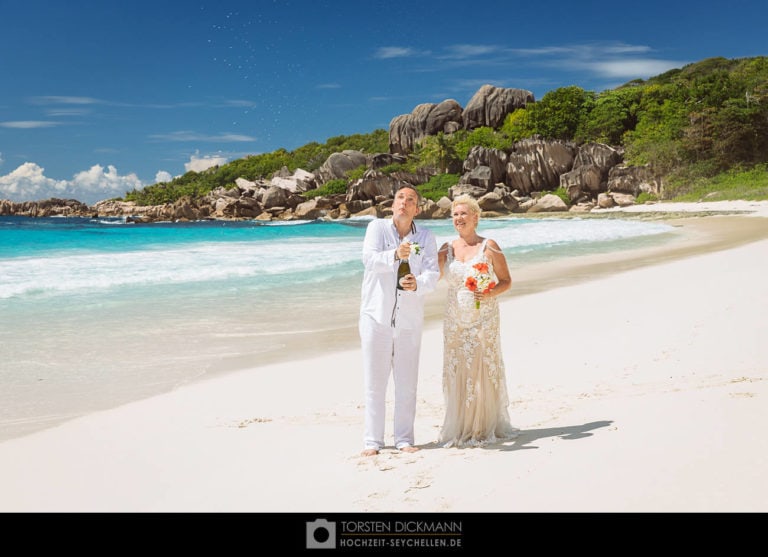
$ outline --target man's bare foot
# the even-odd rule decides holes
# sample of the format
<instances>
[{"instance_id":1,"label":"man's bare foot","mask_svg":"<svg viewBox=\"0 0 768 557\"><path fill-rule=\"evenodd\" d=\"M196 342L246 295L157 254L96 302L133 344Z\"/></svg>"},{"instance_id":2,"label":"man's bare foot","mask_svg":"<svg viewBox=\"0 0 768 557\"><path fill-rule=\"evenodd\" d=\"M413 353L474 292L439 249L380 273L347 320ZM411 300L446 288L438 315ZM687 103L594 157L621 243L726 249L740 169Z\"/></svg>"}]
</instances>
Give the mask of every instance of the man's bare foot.
<instances>
[{"instance_id":1,"label":"man's bare foot","mask_svg":"<svg viewBox=\"0 0 768 557\"><path fill-rule=\"evenodd\" d=\"M414 453L420 450L418 447L409 445L403 447L399 449L401 452L410 453Z\"/></svg>"},{"instance_id":2,"label":"man's bare foot","mask_svg":"<svg viewBox=\"0 0 768 557\"><path fill-rule=\"evenodd\" d=\"M370 456L374 456L378 454L379 454L379 450L371 448L367 449L366 449L361 452L361 456L367 457Z\"/></svg>"}]
</instances>

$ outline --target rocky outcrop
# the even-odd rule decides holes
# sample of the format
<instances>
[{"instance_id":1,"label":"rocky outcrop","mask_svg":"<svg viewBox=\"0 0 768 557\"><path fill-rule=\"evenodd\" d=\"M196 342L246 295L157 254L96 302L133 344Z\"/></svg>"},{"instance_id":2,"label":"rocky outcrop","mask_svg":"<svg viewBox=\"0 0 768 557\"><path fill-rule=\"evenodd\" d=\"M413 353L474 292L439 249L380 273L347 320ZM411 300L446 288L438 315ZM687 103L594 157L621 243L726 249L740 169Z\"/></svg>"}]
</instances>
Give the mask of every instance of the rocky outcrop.
<instances>
[{"instance_id":1,"label":"rocky outcrop","mask_svg":"<svg viewBox=\"0 0 768 557\"><path fill-rule=\"evenodd\" d=\"M477 199L485 195L488 191L487 187L483 186L475 185L465 182L460 181L458 184L449 189L450 198L452 199L460 195L469 195Z\"/></svg>"},{"instance_id":2,"label":"rocky outcrop","mask_svg":"<svg viewBox=\"0 0 768 557\"><path fill-rule=\"evenodd\" d=\"M560 176L572 169L577 150L575 145L567 142L559 141L547 141L533 138L523 140L514 144L513 149L508 158L505 183L509 188L528 194L534 191L553 191L560 186Z\"/></svg>"},{"instance_id":3,"label":"rocky outcrop","mask_svg":"<svg viewBox=\"0 0 768 557\"><path fill-rule=\"evenodd\" d=\"M363 165L367 164L367 158L365 154L359 151L353 150L345 150L341 152L331 154L319 169L318 174L321 182L324 183L334 179L344 179L349 171L353 170Z\"/></svg>"},{"instance_id":4,"label":"rocky outcrop","mask_svg":"<svg viewBox=\"0 0 768 557\"><path fill-rule=\"evenodd\" d=\"M326 218L331 219L374 214L381 216L391 215L394 190L404 182L415 186L428 182L436 171L423 168L416 172L399 170L386 174L379 169L404 160L401 156L382 153L366 155L357 150L332 154L322 167L325 177L345 176L348 171L366 163L368 167L362 178L347 186L346 193L310 197L304 194L316 188L319 181L316 174L299 169L293 172L284 167L268 180L236 179L233 187L220 187L199 198L183 197L175 202L151 206L139 206L132 202L105 200L90 207L74 200L51 200L21 203L0 200L0 214L126 217L129 222L188 221L204 219L230 219L285 220ZM445 218L450 216L450 200L467 193L476 199L486 216L514 213L562 211L588 211L595 206L604 207L631 204L640 192L659 194L660 182L647 167L627 167L621 164L621 153L607 145L591 144L578 147L570 143L532 138L514 144L510 152L478 146L472 148L463 163L464 173L444 198L436 202L425 199L419 218ZM553 191L559 186L567 191L571 208L557 195L541 195L542 192Z\"/></svg>"},{"instance_id":5,"label":"rocky outcrop","mask_svg":"<svg viewBox=\"0 0 768 557\"><path fill-rule=\"evenodd\" d=\"M612 192L623 193L632 195L636 197L643 192L658 196L661 191L661 178L654 173L648 165L642 166L627 166L620 164L611 168L608 174L607 191Z\"/></svg>"},{"instance_id":6,"label":"rocky outcrop","mask_svg":"<svg viewBox=\"0 0 768 557\"><path fill-rule=\"evenodd\" d=\"M389 153L405 155L413 152L417 144L424 138L441 132L450 134L462 128L469 130L483 126L496 128L500 127L507 115L535 100L533 93L527 90L495 87L491 85L484 85L473 95L465 109L453 99L448 99L436 104L426 103L416 106L411 113L398 116L391 120L389 128Z\"/></svg>"},{"instance_id":7,"label":"rocky outcrop","mask_svg":"<svg viewBox=\"0 0 768 557\"><path fill-rule=\"evenodd\" d=\"M619 164L623 161L623 151L602 143L596 143L592 142L580 146L573 165L574 169L580 168L578 167L591 165L600 168L606 180L609 169Z\"/></svg>"},{"instance_id":8,"label":"rocky outcrop","mask_svg":"<svg viewBox=\"0 0 768 557\"><path fill-rule=\"evenodd\" d=\"M481 87L470 100L464 109L462 115L463 128L469 130L479 127L484 127L500 128L507 115L520 108L524 108L526 104L534 102L534 96L532 92L527 90L510 88L500 88L486 84Z\"/></svg>"},{"instance_id":9,"label":"rocky outcrop","mask_svg":"<svg viewBox=\"0 0 768 557\"><path fill-rule=\"evenodd\" d=\"M458 184L451 189L451 197L461 194L468 194L479 199L493 191L501 197L499 202L492 196L487 198L485 211L494 212L520 212L562 210L587 211L598 204L597 195L608 191L609 173L622 162L622 152L605 144L593 143L578 146L569 142L544 140L535 137L515 143L509 153L499 150L476 146L471 149L463 165L463 172ZM542 202L527 197L540 192L553 191L563 188L568 194L571 207L563 209L562 200L546 200ZM616 186L630 190L632 182L625 172L615 172ZM648 176L640 173L636 178L635 189L641 184L650 184Z\"/></svg>"},{"instance_id":10,"label":"rocky outcrop","mask_svg":"<svg viewBox=\"0 0 768 557\"><path fill-rule=\"evenodd\" d=\"M387 153L375 153L370 156L369 161L369 165L371 169L376 170L395 164L402 164L408 161L407 156Z\"/></svg>"},{"instance_id":11,"label":"rocky outcrop","mask_svg":"<svg viewBox=\"0 0 768 557\"><path fill-rule=\"evenodd\" d=\"M317 188L316 178L314 174L298 168L293 174L288 173L288 168L284 167L281 171L270 180L270 185L286 190L291 193L301 193Z\"/></svg>"},{"instance_id":12,"label":"rocky outcrop","mask_svg":"<svg viewBox=\"0 0 768 557\"><path fill-rule=\"evenodd\" d=\"M506 175L506 168L508 156L505 152L480 146L476 146L471 148L463 164L464 174L461 181L475 185L484 185L489 188L497 183L504 182Z\"/></svg>"},{"instance_id":13,"label":"rocky outcrop","mask_svg":"<svg viewBox=\"0 0 768 557\"><path fill-rule=\"evenodd\" d=\"M73 199L68 199L50 198L50 199L35 201L14 202L7 200L0 200L0 215L13 215L34 217L93 216L95 213L88 205Z\"/></svg>"},{"instance_id":14,"label":"rocky outcrop","mask_svg":"<svg viewBox=\"0 0 768 557\"><path fill-rule=\"evenodd\" d=\"M484 195L478 199L478 204L483 211L490 211L504 214L514 212L518 212L520 208L520 201L504 188L496 188L495 190Z\"/></svg>"},{"instance_id":15,"label":"rocky outcrop","mask_svg":"<svg viewBox=\"0 0 768 557\"><path fill-rule=\"evenodd\" d=\"M552 194L547 194L535 200L528 208L526 212L532 213L545 212L563 212L568 210L568 206L566 204L559 196Z\"/></svg>"},{"instance_id":16,"label":"rocky outcrop","mask_svg":"<svg viewBox=\"0 0 768 557\"><path fill-rule=\"evenodd\" d=\"M437 104L427 103L418 105L410 114L400 115L391 120L389 128L389 149L392 154L406 155L412 152L419 141L428 136L435 135L439 132L453 133L462 127L462 108L454 99L449 99Z\"/></svg>"},{"instance_id":17,"label":"rocky outcrop","mask_svg":"<svg viewBox=\"0 0 768 557\"><path fill-rule=\"evenodd\" d=\"M111 217L130 216L144 214L149 207L145 207L137 206L135 202L129 201L106 200L97 202L92 209L100 216L105 217Z\"/></svg>"},{"instance_id":18,"label":"rocky outcrop","mask_svg":"<svg viewBox=\"0 0 768 557\"><path fill-rule=\"evenodd\" d=\"M567 191L571 203L577 203L598 193L605 190L601 170L597 165L590 164L580 166L560 176L560 187Z\"/></svg>"},{"instance_id":19,"label":"rocky outcrop","mask_svg":"<svg viewBox=\"0 0 768 557\"><path fill-rule=\"evenodd\" d=\"M348 187L346 198L346 202L373 200L393 197L394 191L402 182L394 177L385 175L375 170L370 170L365 173L364 177Z\"/></svg>"},{"instance_id":20,"label":"rocky outcrop","mask_svg":"<svg viewBox=\"0 0 768 557\"><path fill-rule=\"evenodd\" d=\"M573 165L573 170L560 176L560 186L566 190L572 203L577 203L589 198L594 199L597 194L606 191L609 171L615 166L621 163L624 155L619 150L607 145L599 143L589 143L580 146Z\"/></svg>"}]
</instances>

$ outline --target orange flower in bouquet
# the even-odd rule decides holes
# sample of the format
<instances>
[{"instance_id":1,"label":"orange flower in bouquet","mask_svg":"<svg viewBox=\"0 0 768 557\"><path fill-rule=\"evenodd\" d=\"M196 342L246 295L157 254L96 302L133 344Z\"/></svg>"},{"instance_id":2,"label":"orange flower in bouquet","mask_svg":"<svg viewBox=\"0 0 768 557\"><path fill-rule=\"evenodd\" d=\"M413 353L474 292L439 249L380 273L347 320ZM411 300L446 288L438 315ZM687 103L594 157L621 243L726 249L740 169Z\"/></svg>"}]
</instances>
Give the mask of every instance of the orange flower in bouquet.
<instances>
[{"instance_id":1,"label":"orange flower in bouquet","mask_svg":"<svg viewBox=\"0 0 768 557\"><path fill-rule=\"evenodd\" d=\"M472 270L470 275L466 277L464 284L466 288L472 292L479 290L481 293L485 294L491 291L496 285L491 274L487 263L480 262L473 265ZM480 301L476 299L475 304L476 309L479 309L480 305Z\"/></svg>"}]
</instances>

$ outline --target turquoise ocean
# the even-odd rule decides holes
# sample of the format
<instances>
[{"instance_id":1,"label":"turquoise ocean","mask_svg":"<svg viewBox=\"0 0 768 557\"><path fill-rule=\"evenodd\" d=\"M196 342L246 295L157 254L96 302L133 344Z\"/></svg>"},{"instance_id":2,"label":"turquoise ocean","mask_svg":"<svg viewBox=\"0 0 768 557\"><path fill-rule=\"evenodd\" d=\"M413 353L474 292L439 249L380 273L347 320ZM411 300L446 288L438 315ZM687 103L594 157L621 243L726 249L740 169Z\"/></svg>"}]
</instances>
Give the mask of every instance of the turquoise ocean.
<instances>
[{"instance_id":1,"label":"turquoise ocean","mask_svg":"<svg viewBox=\"0 0 768 557\"><path fill-rule=\"evenodd\" d=\"M0 217L0 440L30 433L84 414L165 392L185 383L229 371L255 367L276 359L302 358L301 346L349 347L350 331L356 330L362 272L361 252L367 219L280 222L234 221L134 224L117 219ZM499 242L514 272L523 266L583 255L645 247L671 240L675 229L664 222L606 219L504 217L482 220L478 232ZM439 245L455 235L450 219L418 221L433 230Z\"/></svg>"}]
</instances>

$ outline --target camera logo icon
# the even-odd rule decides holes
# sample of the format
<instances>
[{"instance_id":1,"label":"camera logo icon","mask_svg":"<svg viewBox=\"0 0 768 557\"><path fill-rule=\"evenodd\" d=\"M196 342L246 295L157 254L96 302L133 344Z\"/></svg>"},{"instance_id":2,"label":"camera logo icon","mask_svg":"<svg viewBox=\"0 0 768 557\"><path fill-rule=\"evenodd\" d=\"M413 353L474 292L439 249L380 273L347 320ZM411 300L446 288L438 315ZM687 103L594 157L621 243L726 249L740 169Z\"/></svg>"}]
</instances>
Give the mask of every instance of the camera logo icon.
<instances>
[{"instance_id":1,"label":"camera logo icon","mask_svg":"<svg viewBox=\"0 0 768 557\"><path fill-rule=\"evenodd\" d=\"M326 519L316 519L315 521L306 523L306 547L309 549L336 549L336 523L327 521Z\"/></svg>"}]
</instances>

